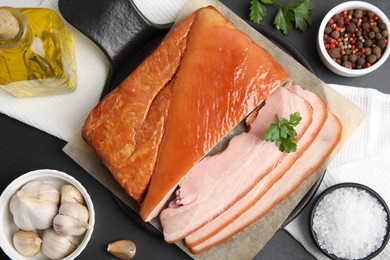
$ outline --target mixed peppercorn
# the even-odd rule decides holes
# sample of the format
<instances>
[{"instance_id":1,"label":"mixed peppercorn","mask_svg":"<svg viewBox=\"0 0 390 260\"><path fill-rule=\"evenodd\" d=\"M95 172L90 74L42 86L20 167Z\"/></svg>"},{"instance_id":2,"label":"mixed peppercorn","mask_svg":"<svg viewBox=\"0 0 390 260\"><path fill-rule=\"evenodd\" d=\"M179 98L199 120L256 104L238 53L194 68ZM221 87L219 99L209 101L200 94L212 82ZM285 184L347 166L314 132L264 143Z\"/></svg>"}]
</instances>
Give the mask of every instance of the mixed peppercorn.
<instances>
[{"instance_id":1,"label":"mixed peppercorn","mask_svg":"<svg viewBox=\"0 0 390 260\"><path fill-rule=\"evenodd\" d=\"M360 9L356 9L352 10L345 10L340 13L335 15L329 20L325 29L323 38L325 47L328 53L333 60L344 67L352 69L360 69L369 67L375 63L380 58L386 47L388 42L388 30L386 25L376 14L371 11L364 11Z\"/></svg>"}]
</instances>

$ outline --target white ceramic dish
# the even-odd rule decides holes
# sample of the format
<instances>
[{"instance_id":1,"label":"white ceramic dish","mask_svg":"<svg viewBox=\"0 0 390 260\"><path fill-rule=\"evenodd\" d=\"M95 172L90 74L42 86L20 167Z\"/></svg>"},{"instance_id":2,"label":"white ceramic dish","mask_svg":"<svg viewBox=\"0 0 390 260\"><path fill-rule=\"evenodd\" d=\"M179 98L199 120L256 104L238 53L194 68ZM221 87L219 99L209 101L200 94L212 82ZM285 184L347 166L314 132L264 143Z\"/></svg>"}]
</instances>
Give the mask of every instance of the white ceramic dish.
<instances>
[{"instance_id":1,"label":"white ceramic dish","mask_svg":"<svg viewBox=\"0 0 390 260\"><path fill-rule=\"evenodd\" d=\"M372 11L386 23L388 29L390 29L390 24L389 20L386 16L380 9L373 5L362 1L348 1L340 4L331 9L325 16L322 21L320 25L317 37L317 49L320 57L323 62L328 69L337 74L342 76L349 77L356 77L365 75L372 72L380 67L387 59L390 53L390 47L386 46L385 50L382 54L382 57L375 63L371 67L360 69L349 69L342 66L333 61L327 52L323 43L323 36L325 28L328 22L334 15L339 13L345 10L351 10L359 8L359 9Z\"/></svg>"},{"instance_id":2,"label":"white ceramic dish","mask_svg":"<svg viewBox=\"0 0 390 260\"><path fill-rule=\"evenodd\" d=\"M42 169L29 172L17 178L10 184L6 188L1 195L0 200L0 244L3 251L12 259L48 259L41 253L33 257L25 257L18 253L14 248L12 240L13 235L18 229L13 220L13 217L9 209L9 201L13 194L29 181L35 180L39 180L46 183L49 183L59 189L63 184L71 184L79 190L85 199L85 203L89 211L89 223L90 227L82 237L80 237L78 248L65 258L64 259L68 260L76 258L84 249L89 241L93 232L95 220L95 214L92 201L86 189L74 178L66 173L55 170L46 169Z\"/></svg>"}]
</instances>

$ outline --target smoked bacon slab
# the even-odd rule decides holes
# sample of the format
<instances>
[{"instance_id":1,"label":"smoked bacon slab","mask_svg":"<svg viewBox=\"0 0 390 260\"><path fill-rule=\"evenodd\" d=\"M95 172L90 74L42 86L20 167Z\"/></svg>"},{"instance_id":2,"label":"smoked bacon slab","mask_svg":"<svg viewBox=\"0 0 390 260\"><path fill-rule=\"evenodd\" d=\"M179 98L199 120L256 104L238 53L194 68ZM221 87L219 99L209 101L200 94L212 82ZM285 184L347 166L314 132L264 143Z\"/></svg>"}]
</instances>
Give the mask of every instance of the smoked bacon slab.
<instances>
[{"instance_id":1,"label":"smoked bacon slab","mask_svg":"<svg viewBox=\"0 0 390 260\"><path fill-rule=\"evenodd\" d=\"M197 10L170 32L150 55L111 93L92 110L84 126L82 136L91 146L126 192L142 205L140 213L144 220L148 221L157 216L176 187L178 183L195 164L201 159L232 129L252 111L257 107L289 77L277 62L262 48L257 45L245 34L237 29L213 7L209 6Z\"/></svg>"}]
</instances>

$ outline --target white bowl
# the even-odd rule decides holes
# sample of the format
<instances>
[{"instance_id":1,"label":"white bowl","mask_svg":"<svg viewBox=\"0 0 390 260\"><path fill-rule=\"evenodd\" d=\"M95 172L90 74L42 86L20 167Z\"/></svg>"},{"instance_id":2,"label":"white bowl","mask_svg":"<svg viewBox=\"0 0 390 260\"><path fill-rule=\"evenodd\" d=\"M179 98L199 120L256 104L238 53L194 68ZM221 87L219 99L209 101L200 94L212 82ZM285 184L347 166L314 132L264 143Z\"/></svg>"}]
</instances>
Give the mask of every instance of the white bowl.
<instances>
[{"instance_id":1,"label":"white bowl","mask_svg":"<svg viewBox=\"0 0 390 260\"><path fill-rule=\"evenodd\" d=\"M9 202L12 196L25 184L33 180L38 180L50 184L59 189L65 184L70 184L76 187L82 194L85 200L85 204L89 211L89 223L90 227L80 239L80 243L76 250L66 257L64 259L68 260L76 258L84 249L89 241L93 232L95 220L95 214L92 201L86 189L74 178L66 173L55 170L46 169L42 169L29 172L17 178L10 184L6 188L1 195L0 200L0 244L3 251L12 259L47 259L41 252L37 255L32 257L27 257L23 256L16 251L13 245L13 235L19 228L14 224L13 217L9 209Z\"/></svg>"},{"instance_id":2,"label":"white bowl","mask_svg":"<svg viewBox=\"0 0 390 260\"><path fill-rule=\"evenodd\" d=\"M369 10L373 12L386 23L388 29L390 29L390 24L389 20L383 12L379 9L371 4L365 2L359 1L348 1L340 4L331 9L325 16L320 25L317 38L317 49L320 57L323 62L328 69L337 74L342 76L351 77L356 77L365 75L372 72L377 69L385 62L388 57L390 53L390 47L386 46L385 50L379 60L371 66L367 68L359 69L350 69L338 64L334 61L332 59L327 52L323 43L323 36L325 28L328 22L334 15L339 13L345 10L352 10L358 8L364 10Z\"/></svg>"}]
</instances>

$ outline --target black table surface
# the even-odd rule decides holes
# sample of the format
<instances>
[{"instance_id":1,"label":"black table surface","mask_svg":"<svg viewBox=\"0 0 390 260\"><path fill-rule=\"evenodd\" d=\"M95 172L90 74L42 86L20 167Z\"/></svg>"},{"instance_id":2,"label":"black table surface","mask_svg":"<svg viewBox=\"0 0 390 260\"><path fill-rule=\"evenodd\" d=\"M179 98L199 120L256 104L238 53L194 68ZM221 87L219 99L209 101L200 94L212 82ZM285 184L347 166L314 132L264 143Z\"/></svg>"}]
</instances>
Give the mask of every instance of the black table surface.
<instances>
[{"instance_id":1,"label":"black table surface","mask_svg":"<svg viewBox=\"0 0 390 260\"><path fill-rule=\"evenodd\" d=\"M129 219L128 215L122 210L111 193L66 155L61 151L66 142L0 113L0 163L1 167L0 182L0 192L17 177L31 170L45 168L57 169L73 176L85 186L93 200L96 213L96 222L93 235L88 245L77 259L115 259L105 251L108 243L119 239L131 239L136 243L137 247L136 259L188 259L189 257L175 245L168 245L162 239L148 232ZM327 83L333 83L363 87L375 88L386 93L390 93L390 61L386 62L381 68L370 74L359 78L349 78L338 76L326 69L319 59L315 45L317 31L322 18L329 10L341 1L331 0L324 1L314 0L315 8L313 12L314 19L313 23L305 33L294 29L286 39L298 49L312 65L318 77ZM315 259L299 243L284 230L279 230L263 249L258 254L254 259ZM249 20L250 0L222 0L223 3L244 19ZM262 24L274 30L273 21L277 9L269 6L268 13ZM390 17L390 5L387 1L374 0L368 1L381 9L386 15ZM1 250L0 259L7 259L6 255Z\"/></svg>"}]
</instances>

